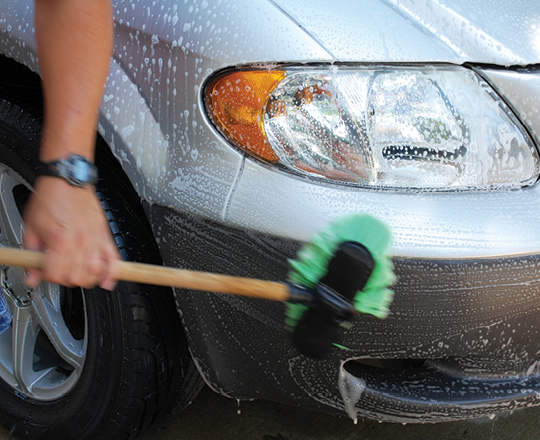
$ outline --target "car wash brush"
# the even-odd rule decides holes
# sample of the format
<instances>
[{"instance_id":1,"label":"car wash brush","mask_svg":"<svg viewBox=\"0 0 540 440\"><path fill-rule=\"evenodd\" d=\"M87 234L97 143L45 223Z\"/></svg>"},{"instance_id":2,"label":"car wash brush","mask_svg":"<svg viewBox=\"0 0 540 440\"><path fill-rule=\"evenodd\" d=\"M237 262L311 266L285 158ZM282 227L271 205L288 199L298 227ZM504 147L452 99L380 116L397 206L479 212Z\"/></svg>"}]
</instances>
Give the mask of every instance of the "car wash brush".
<instances>
[{"instance_id":1,"label":"car wash brush","mask_svg":"<svg viewBox=\"0 0 540 440\"><path fill-rule=\"evenodd\" d=\"M388 226L380 220L368 214L357 213L345 216L328 225L316 234L312 238L299 252L296 259L290 261L289 281L293 284L304 286L311 289L312 300L308 304L292 303L287 304L286 325L292 332L292 340L302 354L315 358L323 358L337 341L339 328L348 325L357 313L366 313L381 318L387 317L389 313L389 306L393 298L393 293L390 287L395 281L392 262L389 256L391 241L391 232Z\"/></svg>"}]
</instances>

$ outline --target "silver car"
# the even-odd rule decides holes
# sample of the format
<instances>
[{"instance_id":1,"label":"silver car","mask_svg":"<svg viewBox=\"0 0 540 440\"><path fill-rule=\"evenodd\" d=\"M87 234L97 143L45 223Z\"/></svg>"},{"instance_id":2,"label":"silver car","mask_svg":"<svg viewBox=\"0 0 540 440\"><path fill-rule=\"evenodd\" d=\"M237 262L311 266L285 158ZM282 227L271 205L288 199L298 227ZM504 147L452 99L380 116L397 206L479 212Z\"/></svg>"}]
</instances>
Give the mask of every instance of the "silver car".
<instances>
[{"instance_id":1,"label":"silver car","mask_svg":"<svg viewBox=\"0 0 540 440\"><path fill-rule=\"evenodd\" d=\"M22 269L1 267L0 281L14 316L11 328L0 336L0 422L22 437L63 439L132 438L168 414L189 404L204 382L218 393L237 399L263 398L323 411L389 422L436 422L487 416L540 403L540 189L539 185L540 79L540 3L535 0L363 0L322 1L280 0L116 0L115 5L115 51L100 114L97 160L101 178L97 188L124 259L273 280L285 280L288 260L311 235L332 220L349 212L368 212L385 221L393 231L392 257L397 278L390 316L384 320L364 314L340 334L346 350L335 347L324 361L305 358L295 349L284 326L284 304L220 294L120 283L114 292L85 291L44 284L30 291L22 284ZM0 238L2 246L21 246L21 212L34 180L42 119L41 96L31 0L0 0Z\"/></svg>"}]
</instances>

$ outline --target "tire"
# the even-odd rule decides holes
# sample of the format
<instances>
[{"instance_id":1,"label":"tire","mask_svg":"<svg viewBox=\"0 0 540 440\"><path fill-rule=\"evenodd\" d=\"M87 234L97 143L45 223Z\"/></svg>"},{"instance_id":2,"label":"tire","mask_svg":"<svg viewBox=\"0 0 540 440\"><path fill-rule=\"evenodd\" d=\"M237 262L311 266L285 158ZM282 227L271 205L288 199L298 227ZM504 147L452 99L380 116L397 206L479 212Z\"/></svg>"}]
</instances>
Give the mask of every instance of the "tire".
<instances>
[{"instance_id":1,"label":"tire","mask_svg":"<svg viewBox=\"0 0 540 440\"><path fill-rule=\"evenodd\" d=\"M14 316L11 327L0 336L0 422L17 436L32 439L132 439L173 411L188 405L201 388L202 382L190 356L186 340L170 289L132 283L120 282L114 291L71 289L45 283L30 292L22 283L23 269L3 266L0 270L0 283ZM0 102L0 245L20 246L21 213L34 181L42 122L40 100L33 104L26 98L15 104L17 98L4 93ZM121 255L126 260L160 264L160 257L139 201L107 147L99 144L97 161L101 179L96 186Z\"/></svg>"}]
</instances>

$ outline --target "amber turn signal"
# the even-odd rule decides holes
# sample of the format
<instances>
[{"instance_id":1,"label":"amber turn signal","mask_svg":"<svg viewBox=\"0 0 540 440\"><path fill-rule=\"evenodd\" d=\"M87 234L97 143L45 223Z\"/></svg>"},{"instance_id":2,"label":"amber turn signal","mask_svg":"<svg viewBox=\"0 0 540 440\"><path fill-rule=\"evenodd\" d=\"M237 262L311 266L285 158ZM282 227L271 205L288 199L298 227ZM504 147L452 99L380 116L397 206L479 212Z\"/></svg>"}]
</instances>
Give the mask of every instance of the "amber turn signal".
<instances>
[{"instance_id":1,"label":"amber turn signal","mask_svg":"<svg viewBox=\"0 0 540 440\"><path fill-rule=\"evenodd\" d=\"M212 81L206 89L205 104L212 121L225 136L240 148L261 159L275 164L279 159L267 141L264 128L264 113L268 98L273 90L286 77L286 72L280 71L256 70L258 71L238 71L226 73Z\"/></svg>"}]
</instances>

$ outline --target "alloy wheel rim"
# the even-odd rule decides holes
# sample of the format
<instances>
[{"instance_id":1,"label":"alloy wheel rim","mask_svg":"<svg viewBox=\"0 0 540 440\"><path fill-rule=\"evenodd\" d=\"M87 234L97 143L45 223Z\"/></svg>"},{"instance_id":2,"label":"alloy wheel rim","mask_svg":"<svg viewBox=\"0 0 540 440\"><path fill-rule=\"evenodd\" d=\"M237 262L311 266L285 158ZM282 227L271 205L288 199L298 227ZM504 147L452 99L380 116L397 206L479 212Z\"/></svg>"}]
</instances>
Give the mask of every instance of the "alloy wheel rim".
<instances>
[{"instance_id":1,"label":"alloy wheel rim","mask_svg":"<svg viewBox=\"0 0 540 440\"><path fill-rule=\"evenodd\" d=\"M68 289L58 285L42 282L36 289L30 289L24 285L24 270L18 267L0 266L0 288L4 293L13 315L11 326L0 335L0 377L19 394L40 401L51 401L59 399L73 388L82 374L87 348L87 322L84 295L81 289ZM0 246L22 247L23 222L21 213L22 209L22 200L30 194L32 188L20 175L4 165L0 165Z\"/></svg>"}]
</instances>

